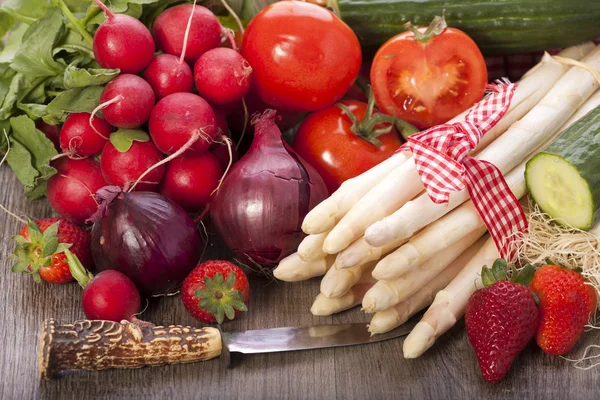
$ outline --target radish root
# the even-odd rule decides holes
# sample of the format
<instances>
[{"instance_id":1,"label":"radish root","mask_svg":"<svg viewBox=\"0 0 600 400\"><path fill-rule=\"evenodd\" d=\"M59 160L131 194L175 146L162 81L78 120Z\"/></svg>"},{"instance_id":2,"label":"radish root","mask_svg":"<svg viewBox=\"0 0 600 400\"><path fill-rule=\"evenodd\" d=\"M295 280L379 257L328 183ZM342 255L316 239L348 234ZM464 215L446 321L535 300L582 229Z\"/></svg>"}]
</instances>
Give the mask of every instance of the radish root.
<instances>
[{"instance_id":1,"label":"radish root","mask_svg":"<svg viewBox=\"0 0 600 400\"><path fill-rule=\"evenodd\" d=\"M233 17L237 24L242 34L245 32L243 25L239 17L236 13L229 5L226 0L221 0L221 2L224 7L230 14Z\"/></svg>"},{"instance_id":2,"label":"radish root","mask_svg":"<svg viewBox=\"0 0 600 400\"><path fill-rule=\"evenodd\" d=\"M189 35L189 31L190 31L196 4L196 0L194 0L192 10L189 17L184 35L183 45L181 54L179 60L179 64L183 63L184 62L187 46L188 39Z\"/></svg>"},{"instance_id":3,"label":"radish root","mask_svg":"<svg viewBox=\"0 0 600 400\"><path fill-rule=\"evenodd\" d=\"M245 103L245 98L242 98L242 104L244 111L244 125L239 139L236 145L236 152L241 144L246 132L248 126L249 120L249 114L246 102Z\"/></svg>"},{"instance_id":4,"label":"radish root","mask_svg":"<svg viewBox=\"0 0 600 400\"><path fill-rule=\"evenodd\" d=\"M600 351L596 352L596 354L592 354L593 350L600 349L600 345L588 345L585 349L581 357L577 359L572 359L561 356L564 360L575 363L573 365L576 369L585 370L589 370L594 368L600 365L600 360L597 359L600 358Z\"/></svg>"},{"instance_id":5,"label":"radish root","mask_svg":"<svg viewBox=\"0 0 600 400\"><path fill-rule=\"evenodd\" d=\"M227 145L229 157L229 161L227 166L220 180L219 181L218 186L211 192L211 196L219 190L231 166L233 162L232 143L231 139L228 137L222 134L221 138Z\"/></svg>"},{"instance_id":6,"label":"radish root","mask_svg":"<svg viewBox=\"0 0 600 400\"><path fill-rule=\"evenodd\" d=\"M112 99L98 105L92 112L89 119L89 124L92 129L101 137L106 140L109 140L109 138L105 136L96 129L93 124L93 121L97 112L107 107L112 104L122 100L125 98L121 95L118 95Z\"/></svg>"},{"instance_id":7,"label":"radish root","mask_svg":"<svg viewBox=\"0 0 600 400\"><path fill-rule=\"evenodd\" d=\"M229 41L231 45L233 50L238 51L240 51L239 50L235 41L235 35L233 31L234 30L221 26L221 32Z\"/></svg>"},{"instance_id":8,"label":"radish root","mask_svg":"<svg viewBox=\"0 0 600 400\"><path fill-rule=\"evenodd\" d=\"M105 13L108 18L110 18L114 17L114 13L104 4L100 1L98 0L94 0L95 2L101 10Z\"/></svg>"},{"instance_id":9,"label":"radish root","mask_svg":"<svg viewBox=\"0 0 600 400\"><path fill-rule=\"evenodd\" d=\"M82 185L88 192L96 204L99 206L99 204L97 200L96 201L95 193L94 193L81 181L75 178L62 174L61 174L58 176L65 178L70 179Z\"/></svg>"},{"instance_id":10,"label":"radish root","mask_svg":"<svg viewBox=\"0 0 600 400\"><path fill-rule=\"evenodd\" d=\"M181 148L174 153L151 166L145 171L144 171L131 187L126 191L130 192L133 191L135 187L145 176L158 167L167 163L177 157L181 155L187 150L200 138L202 138L210 143L210 137L204 133L204 128L200 128Z\"/></svg>"}]
</instances>

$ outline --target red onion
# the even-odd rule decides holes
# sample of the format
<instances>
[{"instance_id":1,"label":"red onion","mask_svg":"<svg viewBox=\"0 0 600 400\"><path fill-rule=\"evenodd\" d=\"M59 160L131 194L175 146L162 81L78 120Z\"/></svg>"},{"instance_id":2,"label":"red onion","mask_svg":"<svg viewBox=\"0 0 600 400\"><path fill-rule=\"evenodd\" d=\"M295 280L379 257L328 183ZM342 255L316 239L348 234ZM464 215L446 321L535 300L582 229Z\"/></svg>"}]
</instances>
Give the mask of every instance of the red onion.
<instances>
[{"instance_id":1,"label":"red onion","mask_svg":"<svg viewBox=\"0 0 600 400\"><path fill-rule=\"evenodd\" d=\"M211 216L219 232L228 246L236 253L246 260L272 268L282 259L295 251L299 243L305 235L301 230L301 224L306 214L315 206L327 197L327 189L322 179L312 167L300 158L282 138L281 133L275 122L275 111L269 109L255 121L255 136L249 151L233 166L212 202L210 210Z\"/></svg>"},{"instance_id":2,"label":"red onion","mask_svg":"<svg viewBox=\"0 0 600 400\"><path fill-rule=\"evenodd\" d=\"M190 217L182 208L158 193L150 192L124 192L117 186L108 186L99 190L95 195L99 205L98 211L92 218L94 224L92 230L92 254L96 267L100 270L117 270L128 276L135 284L142 294L161 294L175 289L198 263L202 250L202 243L195 225Z\"/></svg>"}]
</instances>

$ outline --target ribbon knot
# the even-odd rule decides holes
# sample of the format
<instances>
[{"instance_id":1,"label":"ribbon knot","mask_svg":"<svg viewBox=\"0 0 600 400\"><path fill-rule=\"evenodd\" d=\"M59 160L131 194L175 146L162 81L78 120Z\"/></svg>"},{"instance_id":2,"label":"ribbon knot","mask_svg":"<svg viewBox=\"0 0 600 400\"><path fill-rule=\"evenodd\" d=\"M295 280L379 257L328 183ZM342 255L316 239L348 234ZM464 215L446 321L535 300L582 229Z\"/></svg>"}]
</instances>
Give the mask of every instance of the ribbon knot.
<instances>
[{"instance_id":1,"label":"ribbon knot","mask_svg":"<svg viewBox=\"0 0 600 400\"><path fill-rule=\"evenodd\" d=\"M508 111L516 86L507 82L501 82L495 85L488 85L488 90L492 92L467 114L464 121L451 124L443 124L411 136L401 150L408 148L413 154L416 167L427 193L435 204L447 204L451 192L461 191L466 187L476 208L481 216L503 257L510 258L507 238L516 231L526 231L527 221L523 211L506 182L501 172L491 163L471 157L469 153L476 148L481 138L494 127Z\"/></svg>"}]
</instances>

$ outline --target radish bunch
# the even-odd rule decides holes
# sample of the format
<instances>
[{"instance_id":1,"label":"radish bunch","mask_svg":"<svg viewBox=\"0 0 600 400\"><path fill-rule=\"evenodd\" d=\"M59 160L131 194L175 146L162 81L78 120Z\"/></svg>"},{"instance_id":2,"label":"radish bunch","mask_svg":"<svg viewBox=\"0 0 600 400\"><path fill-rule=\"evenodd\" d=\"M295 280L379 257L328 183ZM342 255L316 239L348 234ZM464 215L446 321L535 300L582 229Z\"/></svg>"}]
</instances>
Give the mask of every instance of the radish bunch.
<instances>
[{"instance_id":1,"label":"radish bunch","mask_svg":"<svg viewBox=\"0 0 600 400\"><path fill-rule=\"evenodd\" d=\"M93 41L94 57L102 68L119 68L120 74L103 87L98 106L92 113L73 113L67 117L56 141L62 152L52 164L59 172L48 181L48 198L55 211L67 218L83 223L98 209L92 194L105 185L114 185L126 190L158 191L190 212L199 212L207 208L222 176L236 156L227 135L227 123L223 111L240 102L251 86L252 68L231 43L232 48L219 47L228 35L211 10L194 4L183 4L168 8L155 19L151 32L142 22L128 15L114 13L99 0L94 0L106 15L106 21L98 28Z\"/></svg>"}]
</instances>

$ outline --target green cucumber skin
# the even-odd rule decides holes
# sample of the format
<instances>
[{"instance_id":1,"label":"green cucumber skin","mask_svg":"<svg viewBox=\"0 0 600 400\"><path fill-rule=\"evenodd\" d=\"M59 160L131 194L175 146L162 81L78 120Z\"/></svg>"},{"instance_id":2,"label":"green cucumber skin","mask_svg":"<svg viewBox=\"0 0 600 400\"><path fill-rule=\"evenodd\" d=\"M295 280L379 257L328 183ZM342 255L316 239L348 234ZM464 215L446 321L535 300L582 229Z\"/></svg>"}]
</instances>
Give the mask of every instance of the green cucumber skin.
<instances>
[{"instance_id":1,"label":"green cucumber skin","mask_svg":"<svg viewBox=\"0 0 600 400\"><path fill-rule=\"evenodd\" d=\"M598 106L568 128L557 138L542 152L537 154L554 154L560 156L567 161L578 170L580 175L588 184L592 196L594 208L594 214L591 226L600 219L600 106ZM533 157L527 164L535 160Z\"/></svg>"},{"instance_id":2,"label":"green cucumber skin","mask_svg":"<svg viewBox=\"0 0 600 400\"><path fill-rule=\"evenodd\" d=\"M600 37L600 0L336 0L341 17L356 33L364 49L368 51L374 51L390 38L404 31L403 24L409 21L416 25L427 26L433 18L445 9L448 25L465 31L478 45L484 55L499 55L531 52L571 46Z\"/></svg>"}]
</instances>

